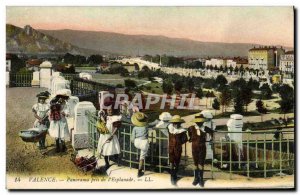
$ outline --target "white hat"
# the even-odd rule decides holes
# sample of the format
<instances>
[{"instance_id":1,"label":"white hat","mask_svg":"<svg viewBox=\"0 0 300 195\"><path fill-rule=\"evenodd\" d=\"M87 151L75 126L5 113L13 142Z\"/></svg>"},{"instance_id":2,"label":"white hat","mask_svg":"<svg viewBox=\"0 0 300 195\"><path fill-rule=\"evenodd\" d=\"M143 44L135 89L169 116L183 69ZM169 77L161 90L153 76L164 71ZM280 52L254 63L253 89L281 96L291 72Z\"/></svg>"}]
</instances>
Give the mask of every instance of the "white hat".
<instances>
[{"instance_id":1,"label":"white hat","mask_svg":"<svg viewBox=\"0 0 300 195\"><path fill-rule=\"evenodd\" d=\"M163 112L159 115L159 119L162 121L167 121L171 120L172 116L169 112Z\"/></svg>"},{"instance_id":2,"label":"white hat","mask_svg":"<svg viewBox=\"0 0 300 195\"><path fill-rule=\"evenodd\" d=\"M71 96L71 90L69 89L61 89L57 91L56 94L57 95L70 96Z\"/></svg>"}]
</instances>

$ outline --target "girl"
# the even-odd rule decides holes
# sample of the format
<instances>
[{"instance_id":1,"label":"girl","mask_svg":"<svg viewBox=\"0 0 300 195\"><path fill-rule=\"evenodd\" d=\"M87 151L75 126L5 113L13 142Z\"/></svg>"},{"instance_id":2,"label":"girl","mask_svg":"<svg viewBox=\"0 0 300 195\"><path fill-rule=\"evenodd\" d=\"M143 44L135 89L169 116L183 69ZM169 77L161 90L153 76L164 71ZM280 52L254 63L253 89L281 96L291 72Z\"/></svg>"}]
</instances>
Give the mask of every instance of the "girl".
<instances>
[{"instance_id":1,"label":"girl","mask_svg":"<svg viewBox=\"0 0 300 195\"><path fill-rule=\"evenodd\" d=\"M58 91L56 97L51 100L50 105L50 125L49 132L50 136L55 138L56 144L56 151L57 153L61 152L65 152L66 148L65 141L69 140L70 136L66 117L68 117L70 112L66 101L69 99L70 94L69 94L64 90L60 90L62 91Z\"/></svg>"},{"instance_id":2,"label":"girl","mask_svg":"<svg viewBox=\"0 0 300 195\"><path fill-rule=\"evenodd\" d=\"M105 111L108 113L102 115L100 118L105 124L105 130L101 130L100 133L100 137L99 137L97 150L100 154L104 156L105 162L105 169L108 169L110 165L109 164L109 156L112 156L119 155L121 151L120 149L120 145L116 133L117 135L117 130L120 125L121 116L113 115L113 111L112 108L110 108Z\"/></svg>"},{"instance_id":3,"label":"girl","mask_svg":"<svg viewBox=\"0 0 300 195\"><path fill-rule=\"evenodd\" d=\"M48 98L48 94L44 92L40 92L36 97L38 97L38 103L34 104L32 108L32 112L34 113L34 116L36 119L33 126L34 128L38 128L40 132L41 131L47 131L49 127L49 120L47 114L49 110L49 105L44 101ZM45 146L46 133L45 136L40 139L39 144L39 150L47 148Z\"/></svg>"}]
</instances>

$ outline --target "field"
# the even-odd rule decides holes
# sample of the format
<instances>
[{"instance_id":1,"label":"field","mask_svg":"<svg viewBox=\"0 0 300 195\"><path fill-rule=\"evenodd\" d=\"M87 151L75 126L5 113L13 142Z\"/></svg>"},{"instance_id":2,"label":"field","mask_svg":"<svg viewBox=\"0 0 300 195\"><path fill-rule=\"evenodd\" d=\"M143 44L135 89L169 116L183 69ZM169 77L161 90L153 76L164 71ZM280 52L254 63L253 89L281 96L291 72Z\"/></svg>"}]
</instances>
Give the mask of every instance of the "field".
<instances>
[{"instance_id":1,"label":"field","mask_svg":"<svg viewBox=\"0 0 300 195\"><path fill-rule=\"evenodd\" d=\"M134 78L135 77L125 77L121 76L118 74L92 74L93 77L92 80L98 82L103 83L107 83L113 85L115 85L120 84L124 86L124 80L129 79L136 81L136 84L139 85L140 85L146 82L146 80Z\"/></svg>"}]
</instances>

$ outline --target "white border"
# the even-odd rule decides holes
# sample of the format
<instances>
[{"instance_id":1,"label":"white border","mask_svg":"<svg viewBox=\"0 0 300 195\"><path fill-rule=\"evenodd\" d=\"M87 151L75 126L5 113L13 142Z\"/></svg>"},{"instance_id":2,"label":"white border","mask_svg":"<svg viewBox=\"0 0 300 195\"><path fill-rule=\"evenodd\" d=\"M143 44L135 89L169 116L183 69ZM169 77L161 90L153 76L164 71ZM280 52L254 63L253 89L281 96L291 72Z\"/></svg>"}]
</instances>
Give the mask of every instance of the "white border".
<instances>
[{"instance_id":1,"label":"white border","mask_svg":"<svg viewBox=\"0 0 300 195\"><path fill-rule=\"evenodd\" d=\"M1 88L1 96L0 107L2 111L0 114L0 122L1 126L0 130L0 134L2 146L0 150L1 161L0 166L1 189L0 187L1 194L6 194L10 193L5 189L6 165L6 143L5 145L6 131L5 127L6 125L6 89L4 84L5 82L5 47L5 34L6 12L6 6L289 6L294 5L298 10L300 6L300 1L294 0L276 0L278 1L270 0L254 0L248 1L226 0L207 0L203 1L191 0L174 0L170 1L166 0L161 0L157 1L153 0L146 0L142 1L134 0L126 0L126 4L124 0L100 0L102 1L86 0L82 1L78 0L53 0L45 1L41 0L37 1L29 0L2 0L0 3L0 52L1 60L0 83L2 83ZM272 192L253 192L259 194L274 193ZM64 192L49 192L47 193L60 194ZM297 75L299 75L299 66L297 69ZM296 28L299 23L296 19ZM299 91L299 86L297 83L297 91ZM239 192L237 193L251 193L249 192ZM113 192L117 194L125 192ZM154 192L155 194L159 193L159 194L164 192ZM106 192L95 192L98 193L108 193ZM296 43L296 49L299 44ZM298 65L298 61L294 64ZM146 193L144 192L136 192L139 193ZM74 192L67 192L70 193L76 193ZM297 51L297 56L299 54ZM299 131L297 134L299 135ZM199 193L203 193L202 191ZM299 166L299 160L298 163Z\"/></svg>"}]
</instances>

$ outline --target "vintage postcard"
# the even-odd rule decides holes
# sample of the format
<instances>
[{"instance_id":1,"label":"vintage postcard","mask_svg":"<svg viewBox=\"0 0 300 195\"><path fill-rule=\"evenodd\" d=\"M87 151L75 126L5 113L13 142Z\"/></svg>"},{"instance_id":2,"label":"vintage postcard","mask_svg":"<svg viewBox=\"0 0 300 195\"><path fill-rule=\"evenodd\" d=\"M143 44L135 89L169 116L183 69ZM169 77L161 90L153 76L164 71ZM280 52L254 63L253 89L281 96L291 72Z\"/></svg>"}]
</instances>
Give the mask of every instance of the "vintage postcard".
<instances>
[{"instance_id":1,"label":"vintage postcard","mask_svg":"<svg viewBox=\"0 0 300 195\"><path fill-rule=\"evenodd\" d=\"M295 189L295 120L294 7L96 7L80 7L6 6L6 189L83 189L178 190L185 189L196 190L219 189Z\"/></svg>"}]
</instances>

